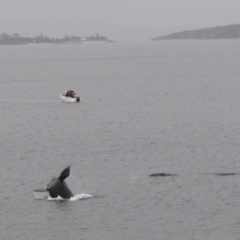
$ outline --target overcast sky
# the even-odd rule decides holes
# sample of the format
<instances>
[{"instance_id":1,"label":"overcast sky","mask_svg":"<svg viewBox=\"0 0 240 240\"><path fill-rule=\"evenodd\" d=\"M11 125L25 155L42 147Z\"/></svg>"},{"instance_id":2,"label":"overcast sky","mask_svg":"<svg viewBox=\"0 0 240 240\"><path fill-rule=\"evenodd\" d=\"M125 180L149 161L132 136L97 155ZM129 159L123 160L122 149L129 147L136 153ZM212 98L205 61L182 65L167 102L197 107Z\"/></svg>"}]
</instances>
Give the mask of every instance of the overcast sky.
<instances>
[{"instance_id":1,"label":"overcast sky","mask_svg":"<svg viewBox=\"0 0 240 240\"><path fill-rule=\"evenodd\" d=\"M41 33L45 36L53 37L55 36L60 37L76 35L77 36L91 36L97 33L106 36L111 40L124 41L146 40L178 31L195 29L240 23L240 0L0 0L0 33L6 33L10 34L17 33L23 36L36 37Z\"/></svg>"}]
</instances>

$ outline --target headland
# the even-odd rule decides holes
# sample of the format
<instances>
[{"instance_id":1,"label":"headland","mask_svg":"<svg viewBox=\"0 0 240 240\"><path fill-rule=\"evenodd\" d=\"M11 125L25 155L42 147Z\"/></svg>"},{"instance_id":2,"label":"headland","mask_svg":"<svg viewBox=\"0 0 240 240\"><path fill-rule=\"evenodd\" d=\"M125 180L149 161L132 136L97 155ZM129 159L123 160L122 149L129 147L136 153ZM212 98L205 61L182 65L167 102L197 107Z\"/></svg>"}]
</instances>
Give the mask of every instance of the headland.
<instances>
[{"instance_id":1,"label":"headland","mask_svg":"<svg viewBox=\"0 0 240 240\"><path fill-rule=\"evenodd\" d=\"M197 40L216 39L240 39L240 24L234 24L232 25L220 26L195 30L187 30L170 34L168 35L157 37L150 40L152 40L156 41L157 40L181 40L179 39L188 40L193 39Z\"/></svg>"}]
</instances>

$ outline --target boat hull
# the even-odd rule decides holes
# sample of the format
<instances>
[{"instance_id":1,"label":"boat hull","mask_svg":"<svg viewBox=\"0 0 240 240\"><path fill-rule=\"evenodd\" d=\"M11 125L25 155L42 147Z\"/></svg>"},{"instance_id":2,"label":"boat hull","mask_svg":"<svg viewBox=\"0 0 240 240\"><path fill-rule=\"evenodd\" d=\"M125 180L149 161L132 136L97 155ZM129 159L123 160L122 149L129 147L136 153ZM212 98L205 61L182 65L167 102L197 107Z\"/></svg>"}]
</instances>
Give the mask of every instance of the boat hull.
<instances>
[{"instance_id":1,"label":"boat hull","mask_svg":"<svg viewBox=\"0 0 240 240\"><path fill-rule=\"evenodd\" d=\"M82 99L78 96L74 97L75 98L70 97L66 97L62 94L60 94L60 97L63 102L71 103L76 102L80 102L81 100Z\"/></svg>"}]
</instances>

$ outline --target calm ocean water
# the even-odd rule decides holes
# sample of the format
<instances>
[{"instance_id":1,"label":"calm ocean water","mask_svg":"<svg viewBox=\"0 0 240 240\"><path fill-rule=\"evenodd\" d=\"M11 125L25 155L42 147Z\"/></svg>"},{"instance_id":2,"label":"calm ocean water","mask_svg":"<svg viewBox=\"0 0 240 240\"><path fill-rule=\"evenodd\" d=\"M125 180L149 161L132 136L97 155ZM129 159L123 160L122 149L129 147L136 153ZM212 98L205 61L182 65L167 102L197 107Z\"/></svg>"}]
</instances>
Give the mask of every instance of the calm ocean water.
<instances>
[{"instance_id":1,"label":"calm ocean water","mask_svg":"<svg viewBox=\"0 0 240 240\"><path fill-rule=\"evenodd\" d=\"M1 131L0 206L0 233L4 239L33 240L43 239L100 240L126 239L199 240L240 240L240 191L239 187L240 176L216 176L209 173L228 172L240 173L240 66L240 41L175 41L99 44L0 46L0 86ZM89 194L94 197L85 200L71 201L52 201L36 199L32 193L34 189L44 187L53 176L58 176L63 169L71 164L71 175L66 181L75 194ZM84 99L81 103L67 104L60 101L59 94L68 89L72 89ZM173 177L150 178L146 175L156 172L162 172L179 174Z\"/></svg>"}]
</instances>

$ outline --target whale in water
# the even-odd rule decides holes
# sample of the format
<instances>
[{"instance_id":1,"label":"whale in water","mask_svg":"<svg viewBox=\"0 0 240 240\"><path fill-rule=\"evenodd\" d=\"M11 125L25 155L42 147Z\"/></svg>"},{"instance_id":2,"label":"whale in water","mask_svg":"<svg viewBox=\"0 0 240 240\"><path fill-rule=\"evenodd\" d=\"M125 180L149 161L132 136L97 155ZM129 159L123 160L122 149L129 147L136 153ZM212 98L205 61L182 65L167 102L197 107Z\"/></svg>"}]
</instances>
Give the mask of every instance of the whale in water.
<instances>
[{"instance_id":1,"label":"whale in water","mask_svg":"<svg viewBox=\"0 0 240 240\"><path fill-rule=\"evenodd\" d=\"M164 173L153 173L147 176L154 177L159 177L174 176L178 176L178 174ZM240 175L240 173L206 173L202 175L210 175L225 176L229 176Z\"/></svg>"},{"instance_id":2,"label":"whale in water","mask_svg":"<svg viewBox=\"0 0 240 240\"><path fill-rule=\"evenodd\" d=\"M54 198L60 197L64 199L69 199L74 196L73 195L72 191L69 188L67 184L64 180L70 175L70 166L69 166L63 170L59 176L60 177L55 177L47 184L47 188L45 189L37 189L33 191L38 192L44 192L48 191L51 197Z\"/></svg>"},{"instance_id":3,"label":"whale in water","mask_svg":"<svg viewBox=\"0 0 240 240\"><path fill-rule=\"evenodd\" d=\"M179 176L177 174L163 173L153 173L148 176L155 177L160 177L173 176Z\"/></svg>"}]
</instances>

